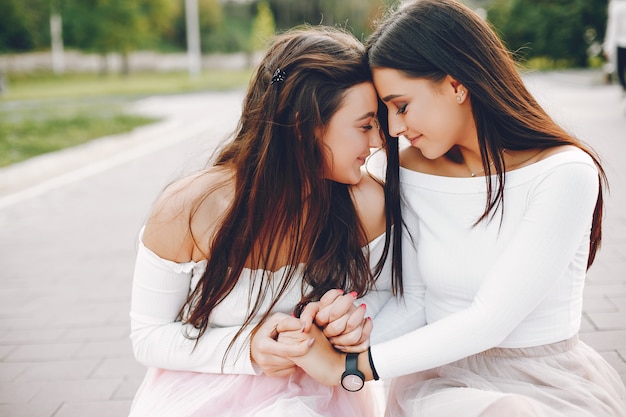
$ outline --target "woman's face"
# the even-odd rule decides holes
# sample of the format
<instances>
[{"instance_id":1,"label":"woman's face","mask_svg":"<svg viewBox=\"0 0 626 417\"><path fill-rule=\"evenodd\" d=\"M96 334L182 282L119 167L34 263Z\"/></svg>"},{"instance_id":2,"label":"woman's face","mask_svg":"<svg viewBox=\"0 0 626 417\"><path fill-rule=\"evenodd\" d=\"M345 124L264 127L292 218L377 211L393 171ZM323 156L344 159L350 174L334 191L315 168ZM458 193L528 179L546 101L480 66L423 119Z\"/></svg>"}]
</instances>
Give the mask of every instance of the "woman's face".
<instances>
[{"instance_id":1,"label":"woman's face","mask_svg":"<svg viewBox=\"0 0 626 417\"><path fill-rule=\"evenodd\" d=\"M357 184L361 179L361 169L370 153L370 148L376 148L382 146L382 141L376 116L378 104L376 92L372 83L368 82L352 86L346 92L339 110L332 116L326 128L320 134L326 152L327 174L326 178L343 184Z\"/></svg>"},{"instance_id":2,"label":"woman's face","mask_svg":"<svg viewBox=\"0 0 626 417\"><path fill-rule=\"evenodd\" d=\"M400 71L388 68L377 68L372 71L377 92L388 108L389 133L393 136L404 136L412 146L418 148L426 158L435 159L443 155L455 145L470 146L476 142L476 132L470 104L467 98L468 93L465 88L449 76L445 77L443 81L436 83L426 79L408 77ZM461 103L457 100L461 94Z\"/></svg>"}]
</instances>

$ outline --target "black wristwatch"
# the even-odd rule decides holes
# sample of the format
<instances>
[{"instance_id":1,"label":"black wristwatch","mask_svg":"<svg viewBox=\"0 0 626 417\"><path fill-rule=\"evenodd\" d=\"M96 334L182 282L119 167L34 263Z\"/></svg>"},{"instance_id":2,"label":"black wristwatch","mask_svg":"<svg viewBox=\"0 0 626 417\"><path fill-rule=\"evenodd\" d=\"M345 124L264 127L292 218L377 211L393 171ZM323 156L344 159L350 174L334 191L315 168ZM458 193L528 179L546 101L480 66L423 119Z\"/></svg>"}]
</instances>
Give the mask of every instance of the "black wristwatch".
<instances>
[{"instance_id":1,"label":"black wristwatch","mask_svg":"<svg viewBox=\"0 0 626 417\"><path fill-rule=\"evenodd\" d=\"M341 377L341 384L344 389L351 392L355 392L361 390L365 383L365 377L363 373L358 370L358 353L348 353L346 356L346 367L344 372Z\"/></svg>"}]
</instances>

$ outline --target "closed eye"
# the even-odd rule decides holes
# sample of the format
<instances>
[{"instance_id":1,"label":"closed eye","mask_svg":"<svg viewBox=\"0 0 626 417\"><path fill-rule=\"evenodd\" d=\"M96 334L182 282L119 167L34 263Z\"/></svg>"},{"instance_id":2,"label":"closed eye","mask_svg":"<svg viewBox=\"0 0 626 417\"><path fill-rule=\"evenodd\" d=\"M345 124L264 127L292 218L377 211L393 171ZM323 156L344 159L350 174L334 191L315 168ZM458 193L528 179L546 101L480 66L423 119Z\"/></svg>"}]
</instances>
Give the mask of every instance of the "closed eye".
<instances>
[{"instance_id":1,"label":"closed eye","mask_svg":"<svg viewBox=\"0 0 626 417\"><path fill-rule=\"evenodd\" d=\"M397 115L403 114L407 111L406 110L408 104L405 104L399 108L398 109L396 112Z\"/></svg>"}]
</instances>

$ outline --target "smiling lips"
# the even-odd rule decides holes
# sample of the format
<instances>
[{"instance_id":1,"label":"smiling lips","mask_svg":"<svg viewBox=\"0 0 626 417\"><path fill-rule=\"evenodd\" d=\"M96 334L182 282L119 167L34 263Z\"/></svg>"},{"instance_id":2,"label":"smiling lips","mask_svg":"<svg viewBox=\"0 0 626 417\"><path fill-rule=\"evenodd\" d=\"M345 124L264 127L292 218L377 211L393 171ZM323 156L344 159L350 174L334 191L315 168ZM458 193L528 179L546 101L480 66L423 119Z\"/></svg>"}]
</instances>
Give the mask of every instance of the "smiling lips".
<instances>
[{"instance_id":1,"label":"smiling lips","mask_svg":"<svg viewBox=\"0 0 626 417\"><path fill-rule=\"evenodd\" d=\"M370 155L370 150L368 150L366 154L360 155L362 156L357 157L357 160L361 163L359 164L364 165L365 164L367 159Z\"/></svg>"},{"instance_id":2,"label":"smiling lips","mask_svg":"<svg viewBox=\"0 0 626 417\"><path fill-rule=\"evenodd\" d=\"M413 147L419 140L420 140L423 135L419 134L421 135L416 136L412 138L407 138L407 139Z\"/></svg>"}]
</instances>

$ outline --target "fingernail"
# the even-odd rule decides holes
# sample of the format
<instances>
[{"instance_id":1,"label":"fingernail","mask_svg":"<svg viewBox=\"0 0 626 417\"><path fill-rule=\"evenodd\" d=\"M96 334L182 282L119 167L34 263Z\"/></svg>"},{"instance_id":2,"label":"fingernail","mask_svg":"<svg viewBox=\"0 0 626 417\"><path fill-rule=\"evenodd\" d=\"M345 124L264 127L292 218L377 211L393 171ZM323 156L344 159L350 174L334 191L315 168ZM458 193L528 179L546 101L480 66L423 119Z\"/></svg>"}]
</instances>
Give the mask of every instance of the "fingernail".
<instances>
[{"instance_id":1,"label":"fingernail","mask_svg":"<svg viewBox=\"0 0 626 417\"><path fill-rule=\"evenodd\" d=\"M366 304L364 303L363 303L359 306L365 309L367 308Z\"/></svg>"},{"instance_id":2,"label":"fingernail","mask_svg":"<svg viewBox=\"0 0 626 417\"><path fill-rule=\"evenodd\" d=\"M350 291L349 295L356 299L357 297L357 292L355 291L351 292Z\"/></svg>"},{"instance_id":3,"label":"fingernail","mask_svg":"<svg viewBox=\"0 0 626 417\"><path fill-rule=\"evenodd\" d=\"M291 317L296 317L294 313L291 313Z\"/></svg>"},{"instance_id":4,"label":"fingernail","mask_svg":"<svg viewBox=\"0 0 626 417\"><path fill-rule=\"evenodd\" d=\"M344 290L342 289L337 289L337 291L341 294L345 293L344 292Z\"/></svg>"},{"instance_id":5,"label":"fingernail","mask_svg":"<svg viewBox=\"0 0 626 417\"><path fill-rule=\"evenodd\" d=\"M312 338L307 342L307 346L310 347L314 344L315 340L316 339Z\"/></svg>"}]
</instances>

